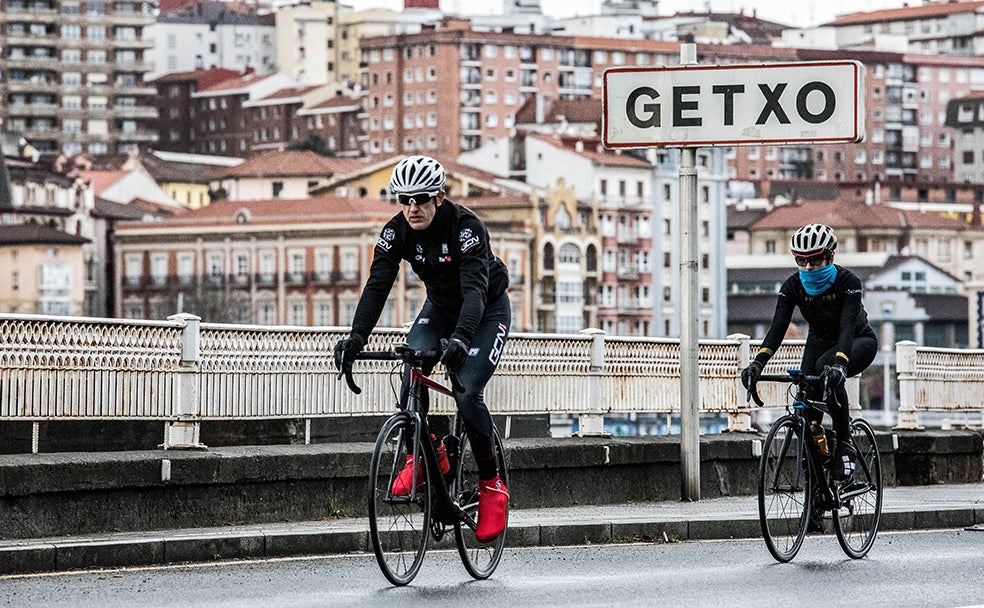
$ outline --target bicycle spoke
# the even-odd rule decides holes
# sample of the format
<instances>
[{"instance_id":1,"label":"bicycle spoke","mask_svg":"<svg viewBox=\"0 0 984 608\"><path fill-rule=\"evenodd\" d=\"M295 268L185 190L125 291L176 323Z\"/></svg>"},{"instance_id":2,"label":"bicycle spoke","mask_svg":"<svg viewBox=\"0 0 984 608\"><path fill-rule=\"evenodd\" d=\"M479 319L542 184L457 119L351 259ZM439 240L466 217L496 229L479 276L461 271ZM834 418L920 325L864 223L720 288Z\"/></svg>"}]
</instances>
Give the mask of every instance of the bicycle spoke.
<instances>
[{"instance_id":1,"label":"bicycle spoke","mask_svg":"<svg viewBox=\"0 0 984 608\"><path fill-rule=\"evenodd\" d=\"M455 525L455 536L460 557L464 566L471 576L477 579L484 579L491 575L499 563L503 551L506 532L490 543L480 543L475 537L474 532L477 524L479 475L466 433L461 433L459 462L452 489L454 499L464 512L464 519ZM493 437L497 455L499 476L508 487L508 471L501 442L496 432Z\"/></svg>"},{"instance_id":2,"label":"bicycle spoke","mask_svg":"<svg viewBox=\"0 0 984 608\"><path fill-rule=\"evenodd\" d=\"M789 561L798 552L806 533L811 480L804 470L798 423L793 417L787 416L779 419L773 426L765 441L760 467L759 492L759 506L760 524L768 549L775 559L781 562Z\"/></svg>"},{"instance_id":3,"label":"bicycle spoke","mask_svg":"<svg viewBox=\"0 0 984 608\"><path fill-rule=\"evenodd\" d=\"M398 474L406 465L409 445L405 438L414 436L412 423L410 417L398 414L387 421L381 429L374 448L369 473L369 513L370 535L374 552L381 570L388 580L395 585L405 585L413 579L419 570L427 546L431 516L431 496L426 486L416 487L416 478L411 479L411 490L407 496L394 495L394 483ZM417 458L419 468L418 475L426 476L428 468L425 458Z\"/></svg>"},{"instance_id":4,"label":"bicycle spoke","mask_svg":"<svg viewBox=\"0 0 984 608\"><path fill-rule=\"evenodd\" d=\"M880 456L873 432L867 422L855 419L851 428L853 439L858 452L858 464L852 477L841 485L839 493L839 505L835 512L834 523L838 540L844 552L852 558L860 558L867 554L874 542L879 527L882 501L882 484Z\"/></svg>"}]
</instances>

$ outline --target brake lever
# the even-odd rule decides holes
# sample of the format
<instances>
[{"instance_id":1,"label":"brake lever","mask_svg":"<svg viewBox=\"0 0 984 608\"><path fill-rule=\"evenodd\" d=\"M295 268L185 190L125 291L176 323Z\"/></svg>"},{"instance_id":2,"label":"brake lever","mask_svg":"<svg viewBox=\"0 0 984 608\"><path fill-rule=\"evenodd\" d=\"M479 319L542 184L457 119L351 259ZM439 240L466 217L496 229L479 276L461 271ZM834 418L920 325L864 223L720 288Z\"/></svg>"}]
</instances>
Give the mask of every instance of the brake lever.
<instances>
[{"instance_id":1,"label":"brake lever","mask_svg":"<svg viewBox=\"0 0 984 608\"><path fill-rule=\"evenodd\" d=\"M353 376L352 364L345 361L345 354L343 351L339 365L339 371L336 379L340 379L344 376L347 384L350 390L357 395L361 394L362 390L355 382Z\"/></svg>"},{"instance_id":2,"label":"brake lever","mask_svg":"<svg viewBox=\"0 0 984 608\"><path fill-rule=\"evenodd\" d=\"M759 396L757 392L757 383L753 383L747 388L746 403L750 400L753 400L757 406L761 407L764 406L764 403Z\"/></svg>"}]
</instances>

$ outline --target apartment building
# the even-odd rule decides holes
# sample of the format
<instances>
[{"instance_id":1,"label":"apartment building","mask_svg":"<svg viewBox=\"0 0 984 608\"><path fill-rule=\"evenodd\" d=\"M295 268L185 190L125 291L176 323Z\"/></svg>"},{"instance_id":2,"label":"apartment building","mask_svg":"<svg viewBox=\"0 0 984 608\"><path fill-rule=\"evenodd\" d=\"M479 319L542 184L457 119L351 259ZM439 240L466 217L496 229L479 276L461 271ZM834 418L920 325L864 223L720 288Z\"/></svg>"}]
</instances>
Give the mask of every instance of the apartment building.
<instances>
[{"instance_id":1,"label":"apartment building","mask_svg":"<svg viewBox=\"0 0 984 608\"><path fill-rule=\"evenodd\" d=\"M365 164L363 160L344 158L329 158L308 150L272 151L251 157L239 164L221 169L212 176L211 190L216 198L237 201L276 199L298 199L309 198L312 192L322 187L333 177L339 174L346 174L362 168Z\"/></svg>"},{"instance_id":2,"label":"apartment building","mask_svg":"<svg viewBox=\"0 0 984 608\"><path fill-rule=\"evenodd\" d=\"M984 2L974 1L946 0L933 2L925 2L917 7L903 1L899 7L844 15L820 27L834 32L834 43L838 48L858 50L892 46L909 53L933 54L984 55Z\"/></svg>"},{"instance_id":3,"label":"apartment building","mask_svg":"<svg viewBox=\"0 0 984 608\"><path fill-rule=\"evenodd\" d=\"M392 207L381 201L357 201L350 199L326 198L300 200L218 201L204 208L161 221L121 223L116 230L115 262L119 270L116 285L117 317L162 319L179 311L197 314L207 321L268 324L314 325L348 324L366 278L373 248L381 226L392 214ZM406 280L402 278L380 323L387 325L396 324L398 315L415 301L405 288Z\"/></svg>"},{"instance_id":4,"label":"apartment building","mask_svg":"<svg viewBox=\"0 0 984 608\"><path fill-rule=\"evenodd\" d=\"M341 42L340 16L344 8L334 0L314 0L280 7L276 16L276 29L278 70L302 85L326 84L337 80L338 59Z\"/></svg>"},{"instance_id":5,"label":"apartment building","mask_svg":"<svg viewBox=\"0 0 984 608\"><path fill-rule=\"evenodd\" d=\"M154 22L154 2L132 1L106 2L102 0L0 0L0 118L5 130L20 132L41 154L99 154L124 152L135 146L153 142L157 135L146 124L157 116L151 102L156 90L144 83L144 77L152 68L146 55L155 42L146 35L146 28Z\"/></svg>"},{"instance_id":6,"label":"apartment building","mask_svg":"<svg viewBox=\"0 0 984 608\"><path fill-rule=\"evenodd\" d=\"M192 101L192 94L213 85L239 76L242 72L221 68L205 69L170 73L150 81L150 85L155 87L157 93L153 99L158 117L149 124L158 135L154 145L155 149L183 153L191 153L196 150L198 135L197 109Z\"/></svg>"},{"instance_id":7,"label":"apartment building","mask_svg":"<svg viewBox=\"0 0 984 608\"><path fill-rule=\"evenodd\" d=\"M576 273L576 266L565 267L570 273L562 276L560 265L535 296L536 305L552 307L558 300L561 281L569 292L574 281L592 291L597 307L597 327L618 335L679 336L682 297L679 277L680 233L678 151L664 150L630 154L604 150L598 137L524 132L519 130L513 138L491 139L481 148L461 155L461 161L505 177L517 179L547 193L569 189L571 198L583 205L579 213L588 212L590 220L577 217L569 210L566 218L555 218L563 230L578 235L577 226L598 226L590 233L592 241L581 246L580 256L593 262ZM699 330L702 337L724 337L726 322L724 255L726 223L724 194L726 180L724 150L705 149L698 153L699 275L700 295ZM547 240L537 243L537 255L544 259L558 255L568 241L578 241L578 236L566 236L553 243ZM578 113L574 103L570 105L573 119ZM542 216L539 221L544 224L553 216ZM577 252L567 247L568 257Z\"/></svg>"},{"instance_id":8,"label":"apartment building","mask_svg":"<svg viewBox=\"0 0 984 608\"><path fill-rule=\"evenodd\" d=\"M787 251L789 239L795 230L806 223L819 222L834 227L838 237L838 253L873 252L918 256L959 282L960 293L968 299L970 326L967 334L979 337L984 319L982 300L984 293L984 271L979 262L984 256L984 227L981 223L979 206L972 222L960 217L949 217L930 208L922 209L902 201L880 202L871 199L864 201L851 200L809 201L778 207L751 225L751 254L772 254ZM909 282L901 287L916 292L927 292L925 275L910 274Z\"/></svg>"},{"instance_id":9,"label":"apartment building","mask_svg":"<svg viewBox=\"0 0 984 608\"><path fill-rule=\"evenodd\" d=\"M116 285L117 317L162 319L178 311L191 312L210 322L343 326L350 324L371 264L374 247L382 226L398 211L394 204L381 200L325 196L300 200L217 201L210 206L156 222L130 222L117 225L115 261L120 270ZM522 295L530 290L521 269L528 262L529 234L517 225L510 231L497 230L493 236L493 250L509 263L516 281L510 290L517 330L527 330L528 302ZM404 263L378 324L396 328L414 319L426 297L425 286ZM490 202L494 207L516 205L518 198Z\"/></svg>"},{"instance_id":10,"label":"apartment building","mask_svg":"<svg viewBox=\"0 0 984 608\"><path fill-rule=\"evenodd\" d=\"M984 91L950 100L947 107L946 123L953 131L954 181L960 183L984 183Z\"/></svg>"},{"instance_id":11,"label":"apartment building","mask_svg":"<svg viewBox=\"0 0 984 608\"><path fill-rule=\"evenodd\" d=\"M530 98L559 99L601 99L604 70L615 67L649 67L678 64L679 42L572 36L542 36L473 30L467 21L446 19L434 31L362 40L365 69L363 84L366 94L366 153L370 155L448 150L469 151L480 147L486 139L505 137L516 124L517 115ZM945 124L947 102L984 87L984 58L967 55L937 55L865 50L816 49L737 44L697 46L699 64L744 64L844 60L860 60L866 68L864 108L867 137L862 143L807 146L742 146L729 151L730 177L745 180L804 178L828 181L892 180L942 182L953 180L952 129Z\"/></svg>"},{"instance_id":12,"label":"apartment building","mask_svg":"<svg viewBox=\"0 0 984 608\"><path fill-rule=\"evenodd\" d=\"M251 70L263 74L274 71L277 63L274 13L259 14L258 5L241 2L225 2L218 0L201 0L188 4L171 6L162 2L156 21L146 29L146 36L154 42L146 54L152 68L145 78L154 79L166 74L214 68L223 68L240 72Z\"/></svg>"},{"instance_id":13,"label":"apartment building","mask_svg":"<svg viewBox=\"0 0 984 608\"><path fill-rule=\"evenodd\" d=\"M92 242L88 239L64 232L49 226L33 222L0 226L0 280L0 311L8 313L65 315L79 315L84 313L86 287L85 280L85 265L83 247Z\"/></svg>"},{"instance_id":14,"label":"apartment building","mask_svg":"<svg viewBox=\"0 0 984 608\"><path fill-rule=\"evenodd\" d=\"M271 139L278 142L285 142L285 135L279 126L266 132L254 128L251 114L244 109L244 103L261 99L284 89L296 89L297 83L281 73L262 75L250 72L214 84L191 93L191 107L188 112L193 118L193 146L190 152L201 154L237 156L247 156L254 152L255 146L268 143Z\"/></svg>"}]
</instances>

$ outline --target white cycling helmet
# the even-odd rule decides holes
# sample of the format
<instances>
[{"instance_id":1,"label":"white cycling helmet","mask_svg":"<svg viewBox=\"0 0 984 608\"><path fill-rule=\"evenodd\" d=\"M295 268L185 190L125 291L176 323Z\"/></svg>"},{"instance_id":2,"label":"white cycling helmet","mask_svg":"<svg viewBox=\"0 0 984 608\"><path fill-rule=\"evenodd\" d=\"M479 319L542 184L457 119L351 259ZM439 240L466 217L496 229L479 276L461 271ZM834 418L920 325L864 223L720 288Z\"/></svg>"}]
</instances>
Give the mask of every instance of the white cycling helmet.
<instances>
[{"instance_id":1,"label":"white cycling helmet","mask_svg":"<svg viewBox=\"0 0 984 608\"><path fill-rule=\"evenodd\" d=\"M793 254L806 256L820 253L824 251L833 252L837 245L837 239L832 228L822 224L809 224L797 230L790 239L790 249Z\"/></svg>"},{"instance_id":2,"label":"white cycling helmet","mask_svg":"<svg viewBox=\"0 0 984 608\"><path fill-rule=\"evenodd\" d=\"M406 158L399 162L393 170L388 188L392 194L405 194L425 192L436 196L437 192L441 190L445 182L445 173L441 164L430 156L415 155Z\"/></svg>"}]
</instances>

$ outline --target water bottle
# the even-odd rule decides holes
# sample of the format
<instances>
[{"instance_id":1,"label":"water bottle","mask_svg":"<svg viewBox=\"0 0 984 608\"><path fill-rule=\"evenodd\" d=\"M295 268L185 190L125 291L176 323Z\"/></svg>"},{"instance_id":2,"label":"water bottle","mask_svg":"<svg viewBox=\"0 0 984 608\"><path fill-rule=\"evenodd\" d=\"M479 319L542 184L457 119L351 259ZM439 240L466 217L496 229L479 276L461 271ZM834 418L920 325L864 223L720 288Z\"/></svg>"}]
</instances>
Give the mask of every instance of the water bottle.
<instances>
[{"instance_id":1,"label":"water bottle","mask_svg":"<svg viewBox=\"0 0 984 608\"><path fill-rule=\"evenodd\" d=\"M458 438L453 435L446 435L443 439L443 445L446 452L450 467L450 472L456 471L458 460L460 456Z\"/></svg>"},{"instance_id":2,"label":"water bottle","mask_svg":"<svg viewBox=\"0 0 984 608\"><path fill-rule=\"evenodd\" d=\"M829 460L830 454L825 431L819 421L812 421L810 429L815 442L818 448L819 453L823 462L827 462Z\"/></svg>"}]
</instances>

